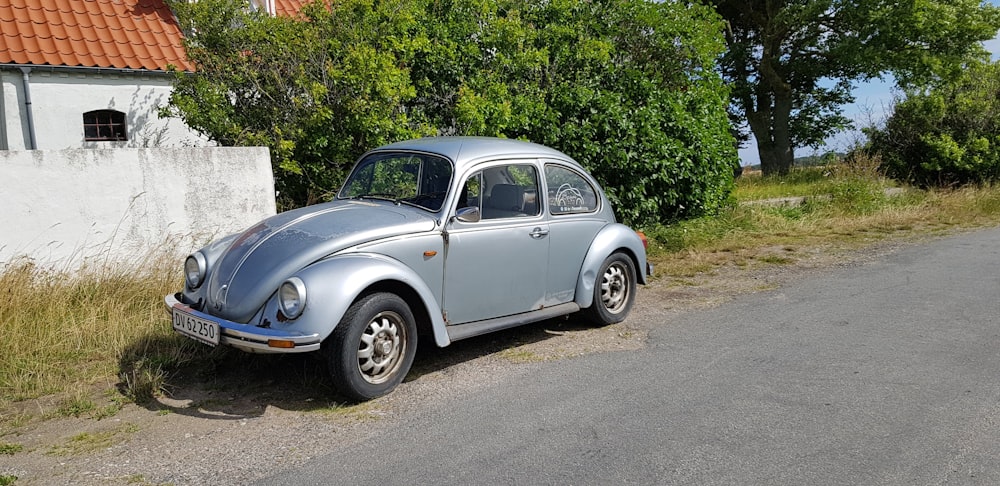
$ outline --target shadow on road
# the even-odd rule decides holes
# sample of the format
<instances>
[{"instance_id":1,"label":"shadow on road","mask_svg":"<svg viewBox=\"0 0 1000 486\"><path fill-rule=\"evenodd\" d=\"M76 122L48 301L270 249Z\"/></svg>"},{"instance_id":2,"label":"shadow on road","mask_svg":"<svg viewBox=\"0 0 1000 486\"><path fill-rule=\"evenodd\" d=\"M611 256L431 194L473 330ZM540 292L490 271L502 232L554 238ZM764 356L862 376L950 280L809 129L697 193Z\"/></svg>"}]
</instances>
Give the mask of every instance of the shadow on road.
<instances>
[{"instance_id":1,"label":"shadow on road","mask_svg":"<svg viewBox=\"0 0 1000 486\"><path fill-rule=\"evenodd\" d=\"M338 394L331 381L320 353L291 354L287 355L250 354L224 347L211 349L191 341L197 357L175 367L165 367L166 378L159 396L139 404L150 410L216 420L238 420L260 416L270 407L291 411L314 411L347 407L351 402ZM590 329L590 325L579 319L560 318L527 325L455 342L444 348L437 348L432 336L421 336L415 361L405 381L410 382L420 380L422 376L479 358L528 344L541 342L567 332ZM162 344L145 340L125 352L125 356L141 357L144 350L176 347L177 343L169 340L185 338L171 335ZM128 394L129 376L135 376L136 359L122 359L119 376L123 379L118 385L123 394Z\"/></svg>"}]
</instances>

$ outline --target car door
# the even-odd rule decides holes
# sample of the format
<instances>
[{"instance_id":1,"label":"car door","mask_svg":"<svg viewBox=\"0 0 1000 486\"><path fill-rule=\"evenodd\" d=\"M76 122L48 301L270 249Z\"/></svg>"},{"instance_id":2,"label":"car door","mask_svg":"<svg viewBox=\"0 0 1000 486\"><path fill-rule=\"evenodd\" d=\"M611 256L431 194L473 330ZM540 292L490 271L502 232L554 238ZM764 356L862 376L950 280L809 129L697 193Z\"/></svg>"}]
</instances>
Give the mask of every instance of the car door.
<instances>
[{"instance_id":1,"label":"car door","mask_svg":"<svg viewBox=\"0 0 1000 486\"><path fill-rule=\"evenodd\" d=\"M466 178L455 211L475 207L476 218L452 218L448 225L443 292L443 304L448 324L458 324L517 314L541 308L544 303L548 253L549 249L548 226L542 214L539 202L539 168L535 160L516 160L495 163L479 168Z\"/></svg>"}]
</instances>

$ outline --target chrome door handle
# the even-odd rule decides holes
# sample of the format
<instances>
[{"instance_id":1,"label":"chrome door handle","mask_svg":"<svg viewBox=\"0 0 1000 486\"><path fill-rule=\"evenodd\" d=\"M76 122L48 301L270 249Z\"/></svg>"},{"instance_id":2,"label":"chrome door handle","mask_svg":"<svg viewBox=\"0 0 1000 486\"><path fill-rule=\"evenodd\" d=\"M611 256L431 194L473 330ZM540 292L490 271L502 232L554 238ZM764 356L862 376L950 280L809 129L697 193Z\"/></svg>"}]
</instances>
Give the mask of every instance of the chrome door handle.
<instances>
[{"instance_id":1,"label":"chrome door handle","mask_svg":"<svg viewBox=\"0 0 1000 486\"><path fill-rule=\"evenodd\" d=\"M547 230L543 230L542 228L536 227L529 234L532 238L537 239L541 238L547 235L550 232Z\"/></svg>"}]
</instances>

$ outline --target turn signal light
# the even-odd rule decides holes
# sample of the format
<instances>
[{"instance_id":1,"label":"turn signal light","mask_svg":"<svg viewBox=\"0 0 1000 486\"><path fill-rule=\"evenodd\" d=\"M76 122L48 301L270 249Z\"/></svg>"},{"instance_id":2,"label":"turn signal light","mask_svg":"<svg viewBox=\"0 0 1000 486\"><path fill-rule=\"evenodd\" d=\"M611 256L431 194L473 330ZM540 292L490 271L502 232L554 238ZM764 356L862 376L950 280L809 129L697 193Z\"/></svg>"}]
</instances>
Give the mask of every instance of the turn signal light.
<instances>
[{"instance_id":1,"label":"turn signal light","mask_svg":"<svg viewBox=\"0 0 1000 486\"><path fill-rule=\"evenodd\" d=\"M296 344L292 341L272 339L268 339L268 347L279 348L294 348Z\"/></svg>"},{"instance_id":2,"label":"turn signal light","mask_svg":"<svg viewBox=\"0 0 1000 486\"><path fill-rule=\"evenodd\" d=\"M641 231L636 231L637 234L640 238L644 247L644 248L648 249L648 240L645 234Z\"/></svg>"}]
</instances>

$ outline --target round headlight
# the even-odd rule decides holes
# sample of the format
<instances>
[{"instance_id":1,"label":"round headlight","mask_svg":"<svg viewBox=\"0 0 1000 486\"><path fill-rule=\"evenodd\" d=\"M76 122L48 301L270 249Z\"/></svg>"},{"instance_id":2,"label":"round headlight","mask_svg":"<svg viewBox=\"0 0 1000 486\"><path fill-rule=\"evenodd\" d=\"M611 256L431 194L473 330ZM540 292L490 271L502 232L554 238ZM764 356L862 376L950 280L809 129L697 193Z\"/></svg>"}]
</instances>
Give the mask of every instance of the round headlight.
<instances>
[{"instance_id":1,"label":"round headlight","mask_svg":"<svg viewBox=\"0 0 1000 486\"><path fill-rule=\"evenodd\" d=\"M197 252L187 257L184 267L186 283L190 289L196 289L203 283L207 270L207 263L203 254L199 252Z\"/></svg>"},{"instance_id":2,"label":"round headlight","mask_svg":"<svg viewBox=\"0 0 1000 486\"><path fill-rule=\"evenodd\" d=\"M300 279L296 277L292 277L282 283L279 288L278 299L281 312L289 319L294 319L301 315L306 303L306 290L304 282Z\"/></svg>"}]
</instances>

